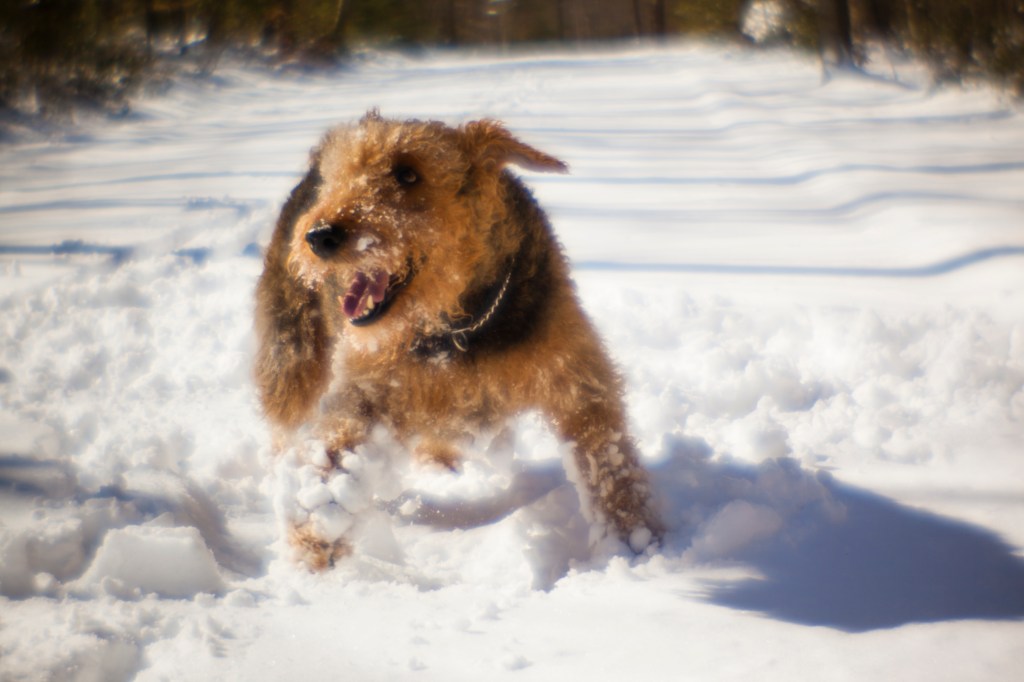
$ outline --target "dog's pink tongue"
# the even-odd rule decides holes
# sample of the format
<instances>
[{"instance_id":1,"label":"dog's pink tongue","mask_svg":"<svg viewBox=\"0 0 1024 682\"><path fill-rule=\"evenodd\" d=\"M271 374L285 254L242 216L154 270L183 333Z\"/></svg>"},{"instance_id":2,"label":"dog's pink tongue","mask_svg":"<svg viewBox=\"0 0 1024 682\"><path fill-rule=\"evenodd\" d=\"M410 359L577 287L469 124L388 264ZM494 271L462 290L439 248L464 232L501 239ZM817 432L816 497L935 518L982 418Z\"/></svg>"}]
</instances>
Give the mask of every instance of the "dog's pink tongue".
<instances>
[{"instance_id":1,"label":"dog's pink tongue","mask_svg":"<svg viewBox=\"0 0 1024 682\"><path fill-rule=\"evenodd\" d=\"M343 313L350 318L356 318L361 317L384 299L388 284L389 277L384 271L374 271L372 279L362 272L357 273L342 301Z\"/></svg>"}]
</instances>

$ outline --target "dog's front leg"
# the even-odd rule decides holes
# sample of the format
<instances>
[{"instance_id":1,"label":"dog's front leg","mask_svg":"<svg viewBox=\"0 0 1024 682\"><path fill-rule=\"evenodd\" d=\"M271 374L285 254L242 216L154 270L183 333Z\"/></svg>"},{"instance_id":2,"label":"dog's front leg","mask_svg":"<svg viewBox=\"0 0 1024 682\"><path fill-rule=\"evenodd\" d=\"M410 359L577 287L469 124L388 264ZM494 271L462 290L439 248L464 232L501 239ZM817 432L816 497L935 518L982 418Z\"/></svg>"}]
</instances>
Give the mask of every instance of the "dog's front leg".
<instances>
[{"instance_id":1,"label":"dog's front leg","mask_svg":"<svg viewBox=\"0 0 1024 682\"><path fill-rule=\"evenodd\" d=\"M554 421L564 440L572 442L574 461L578 473L581 499L584 509L592 522L603 526L629 545L632 550L638 553L660 538L663 530L652 505L650 486L647 473L642 467L634 444L626 432L623 417L601 400L557 416Z\"/></svg>"},{"instance_id":2,"label":"dog's front leg","mask_svg":"<svg viewBox=\"0 0 1024 682\"><path fill-rule=\"evenodd\" d=\"M320 419L314 428L315 440L308 443L294 474L294 506L286 512L289 544L296 560L313 571L322 571L353 552L352 536L373 498L373 473L369 471L364 457L355 451L368 440L373 413L364 397L356 391L347 390L333 393L322 401Z\"/></svg>"},{"instance_id":3,"label":"dog's front leg","mask_svg":"<svg viewBox=\"0 0 1024 682\"><path fill-rule=\"evenodd\" d=\"M324 443L329 469L341 468L341 458L345 452L352 451L368 439L372 426L379 418L371 400L361 391L350 385L345 385L334 390L321 401L320 416L313 433Z\"/></svg>"}]
</instances>

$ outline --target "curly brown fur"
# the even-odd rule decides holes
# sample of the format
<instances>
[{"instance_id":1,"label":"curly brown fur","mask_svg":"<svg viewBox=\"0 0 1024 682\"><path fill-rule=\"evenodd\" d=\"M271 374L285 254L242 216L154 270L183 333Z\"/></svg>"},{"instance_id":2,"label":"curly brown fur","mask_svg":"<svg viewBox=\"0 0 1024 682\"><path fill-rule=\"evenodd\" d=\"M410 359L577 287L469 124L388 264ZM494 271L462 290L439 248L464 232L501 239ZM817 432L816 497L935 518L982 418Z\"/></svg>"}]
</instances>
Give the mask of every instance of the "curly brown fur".
<instances>
[{"instance_id":1,"label":"curly brown fur","mask_svg":"<svg viewBox=\"0 0 1024 682\"><path fill-rule=\"evenodd\" d=\"M256 327L259 342L255 372L264 411L283 437L307 422L324 441L332 461L365 440L373 426L382 423L421 457L453 468L458 464L458 444L525 411L540 410L562 438L573 443L585 511L619 537L636 545L659 534L660 526L651 507L648 481L626 427L622 382L577 299L566 259L543 212L522 182L504 167L511 164L538 171L566 172L564 163L517 140L498 122L484 119L455 128L434 122L388 120L371 111L360 122L330 130L312 155L310 169L285 204L272 239L257 290ZM334 552L302 528L293 534L293 546L322 558ZM319 569L330 562L313 557L304 561Z\"/></svg>"}]
</instances>

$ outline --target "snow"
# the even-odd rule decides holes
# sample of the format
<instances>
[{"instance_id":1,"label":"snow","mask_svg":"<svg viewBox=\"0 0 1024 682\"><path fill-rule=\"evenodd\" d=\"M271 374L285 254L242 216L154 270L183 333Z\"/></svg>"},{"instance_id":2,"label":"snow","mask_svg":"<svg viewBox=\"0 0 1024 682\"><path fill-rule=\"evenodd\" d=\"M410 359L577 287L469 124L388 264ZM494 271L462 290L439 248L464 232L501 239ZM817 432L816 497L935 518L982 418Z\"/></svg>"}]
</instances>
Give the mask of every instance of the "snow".
<instances>
[{"instance_id":1,"label":"snow","mask_svg":"<svg viewBox=\"0 0 1024 682\"><path fill-rule=\"evenodd\" d=\"M682 44L511 55L432 53L417 57L369 54L337 73L267 72L235 65L142 99L134 116L116 124L89 123L59 139L13 143L0 152L0 680L343 679L1017 679L1024 660L1024 427L1024 192L1024 117L1017 106L986 86L930 90L917 65L876 58L873 74L823 73L815 62L789 52ZM637 558L610 544L593 549L560 444L536 415L522 415L511 438L484 433L459 474L415 467L381 431L326 485L293 454L273 459L249 376L253 286L276 213L323 130L375 106L386 115L464 121L488 115L572 167L570 176L524 174L565 242L583 300L627 378L630 417L670 528L662 548ZM356 532L358 552L330 572L313 576L295 567L279 538L281 524L304 513L327 534Z\"/></svg>"},{"instance_id":2,"label":"snow","mask_svg":"<svg viewBox=\"0 0 1024 682\"><path fill-rule=\"evenodd\" d=\"M86 573L71 586L72 591L83 590L88 594L97 588L123 598L131 598L150 593L169 598L187 598L199 592L217 593L223 591L224 585L212 554L206 546L198 529L191 527L154 527L147 524L111 530L106 533Z\"/></svg>"}]
</instances>

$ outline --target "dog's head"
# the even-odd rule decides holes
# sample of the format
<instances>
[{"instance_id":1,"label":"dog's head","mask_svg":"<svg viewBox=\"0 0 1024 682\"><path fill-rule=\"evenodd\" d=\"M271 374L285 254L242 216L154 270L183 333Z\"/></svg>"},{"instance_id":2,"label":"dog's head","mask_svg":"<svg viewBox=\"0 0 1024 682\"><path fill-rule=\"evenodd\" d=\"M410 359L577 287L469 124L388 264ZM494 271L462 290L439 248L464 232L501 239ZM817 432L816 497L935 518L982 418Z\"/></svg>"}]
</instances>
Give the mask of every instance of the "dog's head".
<instances>
[{"instance_id":1,"label":"dog's head","mask_svg":"<svg viewBox=\"0 0 1024 682\"><path fill-rule=\"evenodd\" d=\"M455 128L436 122L387 120L373 110L356 123L330 130L312 156L320 181L314 201L295 221L288 257L289 271L307 286L320 291L330 313L352 330L349 336L379 338L381 334L432 333L462 314L460 298L465 292L502 277L499 271L516 251L518 235L508 228L508 211L502 183L503 168L511 163L531 170L565 172L564 163L521 142L496 121L480 120Z\"/></svg>"}]
</instances>

